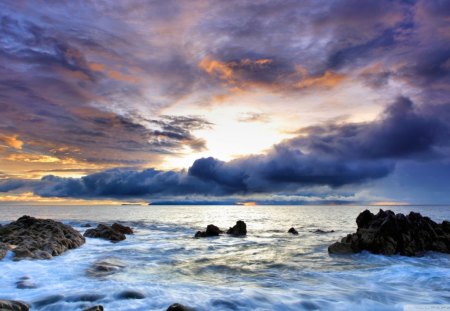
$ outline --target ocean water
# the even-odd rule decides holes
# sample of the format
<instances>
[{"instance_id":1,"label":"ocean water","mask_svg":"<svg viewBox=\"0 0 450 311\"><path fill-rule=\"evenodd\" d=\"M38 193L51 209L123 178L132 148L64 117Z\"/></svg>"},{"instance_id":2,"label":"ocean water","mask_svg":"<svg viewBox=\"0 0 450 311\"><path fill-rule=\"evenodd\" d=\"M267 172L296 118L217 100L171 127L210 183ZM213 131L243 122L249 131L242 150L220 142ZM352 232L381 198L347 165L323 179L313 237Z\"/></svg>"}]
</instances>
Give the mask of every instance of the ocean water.
<instances>
[{"instance_id":1,"label":"ocean water","mask_svg":"<svg viewBox=\"0 0 450 311\"><path fill-rule=\"evenodd\" d=\"M450 255L429 253L421 257L382 256L365 253L343 256L329 256L327 246L356 229L355 217L367 207L343 206L9 206L0 207L1 223L7 223L25 214L42 218L49 218L62 221L84 232L83 224L111 223L117 221L135 228L135 235L129 235L126 240L115 244L105 240L88 238L84 246L49 260L23 260L15 263L10 256L0 262L0 298L22 300L32 304L32 310L78 310L101 303L108 310L164 310L173 303L178 302L202 310L403 310L407 304L450 304ZM248 237L238 238L224 235L217 238L193 239L194 233L211 223L225 229L241 219L247 223ZM450 217L450 208L444 206L418 207L389 207L396 212L417 211L439 222ZM95 277L88 273L91 266L99 260L109 260L120 264L123 268L110 275ZM38 287L31 289L17 289L16 282L25 275ZM145 299L121 299L120 294L127 290L137 291L145 295ZM299 231L298 237L285 233L292 225ZM336 232L323 234L314 233L315 229L332 230ZM375 213L379 208L369 207Z\"/></svg>"}]
</instances>

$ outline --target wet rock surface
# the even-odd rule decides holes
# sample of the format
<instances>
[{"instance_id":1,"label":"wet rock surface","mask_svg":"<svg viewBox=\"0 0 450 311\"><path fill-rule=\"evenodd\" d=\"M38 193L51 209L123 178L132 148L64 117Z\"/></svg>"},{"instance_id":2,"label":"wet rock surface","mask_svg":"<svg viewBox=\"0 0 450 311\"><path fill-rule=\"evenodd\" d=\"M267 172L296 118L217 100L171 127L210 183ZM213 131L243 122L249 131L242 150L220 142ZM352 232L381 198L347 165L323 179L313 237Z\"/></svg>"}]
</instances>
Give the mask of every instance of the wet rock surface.
<instances>
[{"instance_id":1,"label":"wet rock surface","mask_svg":"<svg viewBox=\"0 0 450 311\"><path fill-rule=\"evenodd\" d=\"M86 309L82 310L85 311L103 311L104 309L102 305L98 305L96 306L90 307Z\"/></svg>"},{"instance_id":2,"label":"wet rock surface","mask_svg":"<svg viewBox=\"0 0 450 311\"><path fill-rule=\"evenodd\" d=\"M336 231L332 230L327 230L317 229L313 231L311 231L312 233L321 234L333 233Z\"/></svg>"},{"instance_id":3,"label":"wet rock surface","mask_svg":"<svg viewBox=\"0 0 450 311\"><path fill-rule=\"evenodd\" d=\"M134 290L127 290L120 292L116 297L119 299L144 299L145 297L146 296L142 293L138 291Z\"/></svg>"},{"instance_id":4,"label":"wet rock surface","mask_svg":"<svg viewBox=\"0 0 450 311\"><path fill-rule=\"evenodd\" d=\"M89 229L85 231L84 235L85 237L96 238L100 238L108 240L112 242L118 242L126 239L126 238L125 234L112 228L112 227L104 224L100 224L95 228Z\"/></svg>"},{"instance_id":5,"label":"wet rock surface","mask_svg":"<svg viewBox=\"0 0 450 311\"><path fill-rule=\"evenodd\" d=\"M166 311L194 311L194 309L183 305L178 303L174 303L168 307Z\"/></svg>"},{"instance_id":6,"label":"wet rock surface","mask_svg":"<svg viewBox=\"0 0 450 311\"><path fill-rule=\"evenodd\" d=\"M247 233L246 224L244 221L240 220L236 222L235 226L229 228L228 232L226 233L234 236L245 236Z\"/></svg>"},{"instance_id":7,"label":"wet rock surface","mask_svg":"<svg viewBox=\"0 0 450 311\"><path fill-rule=\"evenodd\" d=\"M133 229L130 227L122 225L118 223L114 223L111 226L112 229L122 233L125 234L134 234Z\"/></svg>"},{"instance_id":8,"label":"wet rock surface","mask_svg":"<svg viewBox=\"0 0 450 311\"><path fill-rule=\"evenodd\" d=\"M18 301L8 300L0 300L0 310L3 311L27 311L29 310L29 306L26 303Z\"/></svg>"},{"instance_id":9,"label":"wet rock surface","mask_svg":"<svg viewBox=\"0 0 450 311\"><path fill-rule=\"evenodd\" d=\"M30 277L26 276L22 277L16 283L16 288L21 289L30 289L37 288L37 285L32 281Z\"/></svg>"},{"instance_id":10,"label":"wet rock surface","mask_svg":"<svg viewBox=\"0 0 450 311\"><path fill-rule=\"evenodd\" d=\"M298 235L298 231L293 227L291 227L288 231L288 233L290 233L294 235Z\"/></svg>"},{"instance_id":11,"label":"wet rock surface","mask_svg":"<svg viewBox=\"0 0 450 311\"><path fill-rule=\"evenodd\" d=\"M113 258L109 258L111 259L106 259L95 262L93 264L90 268L86 270L88 276L95 277L104 277L115 273L125 268L125 265L121 262Z\"/></svg>"},{"instance_id":12,"label":"wet rock surface","mask_svg":"<svg viewBox=\"0 0 450 311\"><path fill-rule=\"evenodd\" d=\"M219 235L224 232L220 230L217 226L211 224L207 226L206 231L197 231L197 233L195 235L196 238L203 237L208 237L219 236Z\"/></svg>"},{"instance_id":13,"label":"wet rock surface","mask_svg":"<svg viewBox=\"0 0 450 311\"><path fill-rule=\"evenodd\" d=\"M0 260L4 258L6 255L9 249L8 245L4 243L0 243ZM1 231L1 226L0 228L0 233Z\"/></svg>"},{"instance_id":14,"label":"wet rock surface","mask_svg":"<svg viewBox=\"0 0 450 311\"><path fill-rule=\"evenodd\" d=\"M4 244L0 248L3 250L6 244L15 254L14 259L32 258L35 259L50 259L63 253L67 250L79 247L85 243L84 237L77 231L71 227L60 222L48 219L39 219L28 216L21 216L18 220L0 228L0 242ZM0 258L3 253L0 249Z\"/></svg>"},{"instance_id":15,"label":"wet rock surface","mask_svg":"<svg viewBox=\"0 0 450 311\"><path fill-rule=\"evenodd\" d=\"M444 221L440 224L418 213L411 212L406 216L400 213L396 214L389 210L385 211L381 210L376 214L372 214L369 210L366 210L357 217L356 221L358 228L356 233L350 234L345 237L339 242L330 245L328 249L329 253L344 254L361 252L365 250L375 254L393 255L396 254L407 256L417 256L422 254L427 251L433 251L445 253L450 253L450 222Z\"/></svg>"}]
</instances>

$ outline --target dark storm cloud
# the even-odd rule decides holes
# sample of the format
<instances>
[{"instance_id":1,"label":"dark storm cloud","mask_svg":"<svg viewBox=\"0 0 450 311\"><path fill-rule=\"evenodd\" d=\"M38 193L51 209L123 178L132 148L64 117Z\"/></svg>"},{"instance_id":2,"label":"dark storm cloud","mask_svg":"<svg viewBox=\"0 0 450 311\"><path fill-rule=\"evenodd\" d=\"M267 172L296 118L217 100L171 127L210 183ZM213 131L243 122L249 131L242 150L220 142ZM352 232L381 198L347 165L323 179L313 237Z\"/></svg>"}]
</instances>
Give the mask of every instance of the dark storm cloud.
<instances>
[{"instance_id":1,"label":"dark storm cloud","mask_svg":"<svg viewBox=\"0 0 450 311\"><path fill-rule=\"evenodd\" d=\"M17 180L12 180L8 179L10 180L0 180L0 193L3 192L7 192L21 188L26 185L25 184L23 181Z\"/></svg>"},{"instance_id":2,"label":"dark storm cloud","mask_svg":"<svg viewBox=\"0 0 450 311\"><path fill-rule=\"evenodd\" d=\"M373 122L335 125L319 126L302 129L299 136L276 145L266 154L245 157L226 162L210 157L196 160L187 171L162 171L151 169L141 171L116 169L89 175L80 179L60 178L52 176L44 177L35 192L42 196L79 197L85 198L106 197L122 198L129 197L163 198L173 196L218 196L284 192L288 193L316 186L341 187L347 185L356 185L385 177L394 171L396 163L405 159L416 159L423 160L441 156L448 156L450 128L445 121L450 115L450 105L430 107L418 107L406 98L400 98L392 104Z\"/></svg>"}]
</instances>

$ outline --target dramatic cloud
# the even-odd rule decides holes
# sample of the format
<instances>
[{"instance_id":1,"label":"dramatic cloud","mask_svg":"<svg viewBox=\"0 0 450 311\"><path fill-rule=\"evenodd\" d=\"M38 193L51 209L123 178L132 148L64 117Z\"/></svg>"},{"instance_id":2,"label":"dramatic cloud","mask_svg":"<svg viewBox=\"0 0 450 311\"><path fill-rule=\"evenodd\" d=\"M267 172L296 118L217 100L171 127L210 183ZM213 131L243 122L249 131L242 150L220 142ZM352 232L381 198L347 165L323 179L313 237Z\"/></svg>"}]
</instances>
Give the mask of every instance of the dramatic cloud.
<instances>
[{"instance_id":1,"label":"dramatic cloud","mask_svg":"<svg viewBox=\"0 0 450 311\"><path fill-rule=\"evenodd\" d=\"M399 98L396 102L389 106L377 120L369 123L332 125L302 129L300 136L283 142L275 146L267 154L251 156L226 162L211 157L198 159L187 171L164 171L149 169L142 171L115 169L89 175L79 179L50 176L44 177L35 191L37 195L82 198L123 198L128 197L161 198L177 196L218 196L284 192L295 192L299 189L314 186L327 186L332 188L361 183L385 177L392 173L399 159L419 159L429 153L437 155L449 145L450 128L444 121L450 114L450 105L435 107L427 112L419 113L420 109L407 98Z\"/></svg>"},{"instance_id":2,"label":"dramatic cloud","mask_svg":"<svg viewBox=\"0 0 450 311\"><path fill-rule=\"evenodd\" d=\"M220 1L131 0L127 1L55 1L3 1L0 5L0 169L3 173L0 191L18 191L22 187L15 181L3 181L8 178L23 179L42 177L48 172L59 176L46 177L32 186L36 193L45 196L78 197L158 197L202 195L218 196L277 193L288 194L310 187L324 187L330 190L379 180L393 173L396 165L408 161L443 163L449 154L450 42L449 22L450 6L447 1L431 0L403 1L379 0L309 1L285 0L263 1L238 0ZM161 167L178 168L164 172Z\"/></svg>"}]
</instances>

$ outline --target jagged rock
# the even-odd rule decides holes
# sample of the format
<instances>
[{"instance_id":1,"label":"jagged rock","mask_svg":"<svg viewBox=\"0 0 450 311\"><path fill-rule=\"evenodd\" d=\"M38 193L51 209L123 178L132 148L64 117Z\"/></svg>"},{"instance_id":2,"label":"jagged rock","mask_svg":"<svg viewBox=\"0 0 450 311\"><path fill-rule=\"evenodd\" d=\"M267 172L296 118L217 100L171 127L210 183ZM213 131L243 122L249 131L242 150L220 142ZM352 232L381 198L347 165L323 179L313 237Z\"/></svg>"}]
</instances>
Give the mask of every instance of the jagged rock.
<instances>
[{"instance_id":1,"label":"jagged rock","mask_svg":"<svg viewBox=\"0 0 450 311\"><path fill-rule=\"evenodd\" d=\"M26 258L43 259L50 259L54 256L57 256L69 249L77 248L86 242L84 237L77 231L71 227L62 223L48 219L39 219L28 216L21 216L18 220L0 228L0 242L10 245L15 255L14 260Z\"/></svg>"},{"instance_id":2,"label":"jagged rock","mask_svg":"<svg viewBox=\"0 0 450 311\"><path fill-rule=\"evenodd\" d=\"M290 233L294 235L298 235L298 231L293 227L291 227L288 231L288 233Z\"/></svg>"},{"instance_id":3,"label":"jagged rock","mask_svg":"<svg viewBox=\"0 0 450 311\"><path fill-rule=\"evenodd\" d=\"M134 233L131 227L125 226L118 223L114 223L111 227L113 229L124 234L134 234Z\"/></svg>"},{"instance_id":4,"label":"jagged rock","mask_svg":"<svg viewBox=\"0 0 450 311\"><path fill-rule=\"evenodd\" d=\"M207 226L206 231L197 231L197 233L195 235L196 238L202 237L206 237L219 236L219 234L224 233L216 226L211 224Z\"/></svg>"},{"instance_id":5,"label":"jagged rock","mask_svg":"<svg viewBox=\"0 0 450 311\"><path fill-rule=\"evenodd\" d=\"M3 311L27 311L29 310L29 306L26 303L18 301L8 300L0 300L0 310Z\"/></svg>"},{"instance_id":6,"label":"jagged rock","mask_svg":"<svg viewBox=\"0 0 450 311\"><path fill-rule=\"evenodd\" d=\"M103 224L99 224L96 228L86 230L84 234L85 237L96 238L100 238L112 241L113 242L118 242L126 239L126 237L122 232L118 231L107 225Z\"/></svg>"},{"instance_id":7,"label":"jagged rock","mask_svg":"<svg viewBox=\"0 0 450 311\"><path fill-rule=\"evenodd\" d=\"M146 296L142 293L138 291L132 290L125 290L117 295L117 298L120 299L144 299L145 297Z\"/></svg>"},{"instance_id":8,"label":"jagged rock","mask_svg":"<svg viewBox=\"0 0 450 311\"><path fill-rule=\"evenodd\" d=\"M96 305L98 306L94 306L83 310L84 311L104 311L104 307L101 305Z\"/></svg>"},{"instance_id":9,"label":"jagged rock","mask_svg":"<svg viewBox=\"0 0 450 311\"><path fill-rule=\"evenodd\" d=\"M104 277L115 273L125 268L125 265L123 264L117 260L110 258L111 259L106 259L95 262L88 270L87 268L87 273L89 276L96 277Z\"/></svg>"},{"instance_id":10,"label":"jagged rock","mask_svg":"<svg viewBox=\"0 0 450 311\"><path fill-rule=\"evenodd\" d=\"M385 211L381 210L375 215L366 210L357 217L356 221L358 228L356 233L350 234L345 237L340 241L329 246L328 251L331 253L356 253L365 250L375 254L380 254L389 255L398 254L406 256L416 256L428 251L433 251L445 253L450 253L450 224L447 220L440 224L436 223L427 217L423 217L421 214L413 212L406 216L400 213L396 214L391 211Z\"/></svg>"},{"instance_id":11,"label":"jagged rock","mask_svg":"<svg viewBox=\"0 0 450 311\"><path fill-rule=\"evenodd\" d=\"M183 305L178 303L174 303L168 307L166 311L194 311L194 309L189 307L187 307Z\"/></svg>"},{"instance_id":12,"label":"jagged rock","mask_svg":"<svg viewBox=\"0 0 450 311\"><path fill-rule=\"evenodd\" d=\"M229 228L229 229L226 234L230 234L236 236L244 236L247 234L246 225L244 221L239 220L239 221L236 222L235 226Z\"/></svg>"}]
</instances>

